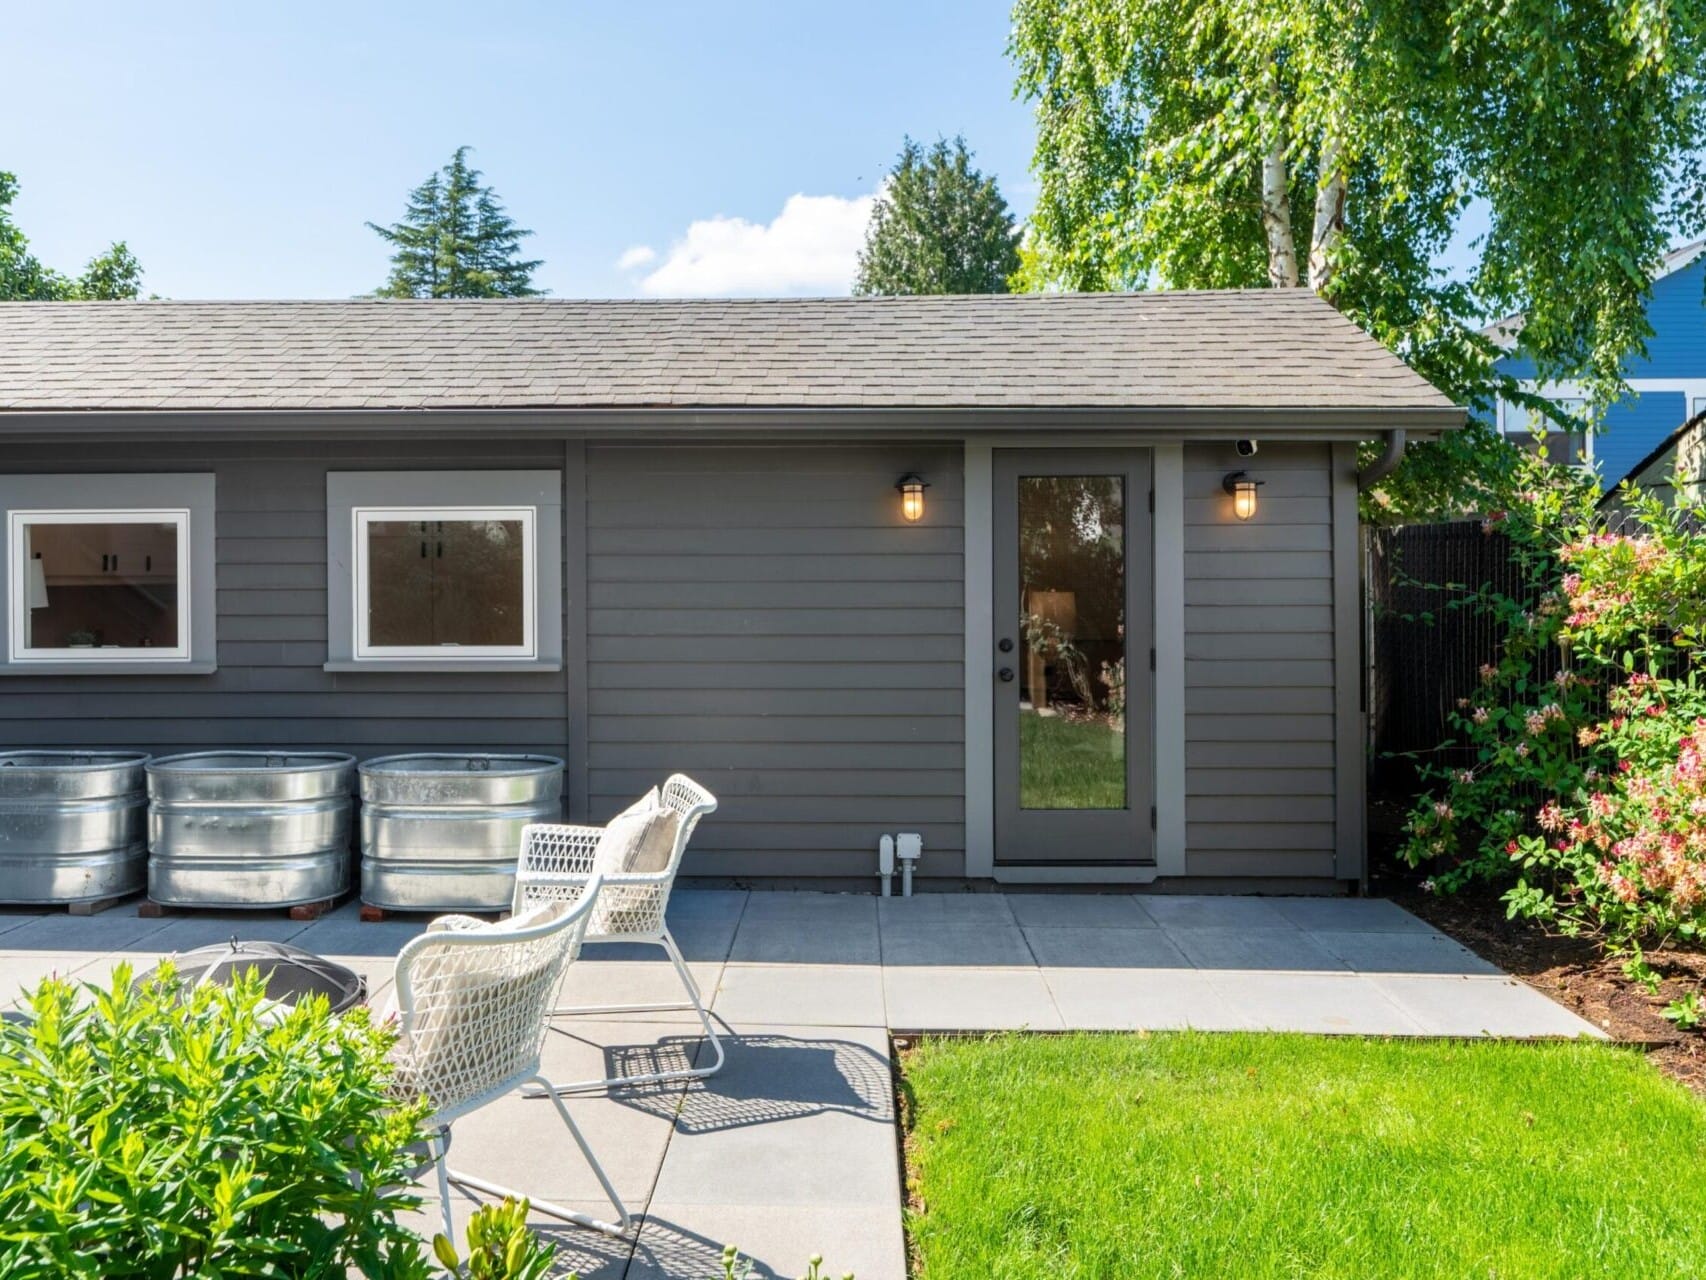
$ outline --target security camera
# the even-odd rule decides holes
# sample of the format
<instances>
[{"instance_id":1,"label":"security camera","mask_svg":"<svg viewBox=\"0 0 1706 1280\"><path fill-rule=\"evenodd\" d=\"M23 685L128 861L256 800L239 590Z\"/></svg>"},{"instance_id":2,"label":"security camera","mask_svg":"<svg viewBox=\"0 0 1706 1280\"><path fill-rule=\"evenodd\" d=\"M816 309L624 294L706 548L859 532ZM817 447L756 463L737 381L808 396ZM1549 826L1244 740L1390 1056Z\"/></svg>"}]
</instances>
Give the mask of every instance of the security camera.
<instances>
[{"instance_id":1,"label":"security camera","mask_svg":"<svg viewBox=\"0 0 1706 1280\"><path fill-rule=\"evenodd\" d=\"M1258 442L1254 439L1240 439L1235 442L1236 453L1241 457L1254 457L1258 451Z\"/></svg>"}]
</instances>

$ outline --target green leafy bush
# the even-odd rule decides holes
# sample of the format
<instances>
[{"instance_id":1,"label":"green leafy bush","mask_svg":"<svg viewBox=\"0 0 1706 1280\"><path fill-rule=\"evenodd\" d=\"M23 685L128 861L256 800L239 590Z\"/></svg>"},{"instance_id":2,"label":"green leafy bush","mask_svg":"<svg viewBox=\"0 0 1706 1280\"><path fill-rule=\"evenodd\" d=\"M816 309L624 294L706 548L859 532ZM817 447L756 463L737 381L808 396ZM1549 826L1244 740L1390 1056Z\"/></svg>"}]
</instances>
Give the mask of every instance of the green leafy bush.
<instances>
[{"instance_id":1,"label":"green leafy bush","mask_svg":"<svg viewBox=\"0 0 1706 1280\"><path fill-rule=\"evenodd\" d=\"M334 1018L321 998L285 1011L267 1004L259 979L189 988L164 974L137 987L123 964L105 990L49 978L33 993L29 1019L0 1026L0 1275L16 1280L77 1277L223 1280L235 1277L418 1280L431 1274L419 1239L397 1222L397 1214L419 1202L407 1189L425 1106L398 1106L388 1097L393 1032L359 1010Z\"/></svg>"},{"instance_id":2,"label":"green leafy bush","mask_svg":"<svg viewBox=\"0 0 1706 1280\"><path fill-rule=\"evenodd\" d=\"M1596 720L1603 696L1580 664L1561 661L1568 610L1562 589L1565 545L1595 529L1597 485L1575 473L1525 457L1519 464L1514 502L1484 520L1486 531L1504 533L1524 588L1514 595L1456 584L1428 584L1443 597L1439 612L1462 610L1479 614L1501 638L1498 659L1481 667L1479 687L1448 716L1454 739L1441 746L1467 748L1469 764L1421 765L1429 785L1409 813L1402 856L1413 865L1429 865L1434 887L1447 893L1479 879L1508 883L1513 873L1506 846L1519 835L1536 830L1535 813L1544 799L1574 791L1598 761L1577 743L1576 730Z\"/></svg>"},{"instance_id":3,"label":"green leafy bush","mask_svg":"<svg viewBox=\"0 0 1706 1280\"><path fill-rule=\"evenodd\" d=\"M1481 685L1453 719L1476 753L1472 767L1434 771L1434 786L1410 814L1406 855L1413 864L1435 861L1435 887L1450 890L1473 878L1514 880L1505 897L1512 915L1537 919L1566 933L1598 936L1645 978L1642 950L1673 940L1696 941L1706 929L1706 692L1699 678L1706 642L1706 509L1667 506L1652 495L1626 491L1627 512L1617 532L1602 528L1588 494L1555 480L1509 528L1539 605L1527 607L1503 597L1478 602L1502 625L1501 660L1483 669Z\"/></svg>"},{"instance_id":4,"label":"green leafy bush","mask_svg":"<svg viewBox=\"0 0 1706 1280\"><path fill-rule=\"evenodd\" d=\"M467 1230L468 1259L464 1265L450 1239L441 1233L434 1237L433 1246L436 1257L452 1276L465 1274L469 1280L538 1280L546 1274L556 1254L556 1246L543 1243L526 1225L530 1201L506 1198L500 1205L483 1205L471 1215Z\"/></svg>"}]
</instances>

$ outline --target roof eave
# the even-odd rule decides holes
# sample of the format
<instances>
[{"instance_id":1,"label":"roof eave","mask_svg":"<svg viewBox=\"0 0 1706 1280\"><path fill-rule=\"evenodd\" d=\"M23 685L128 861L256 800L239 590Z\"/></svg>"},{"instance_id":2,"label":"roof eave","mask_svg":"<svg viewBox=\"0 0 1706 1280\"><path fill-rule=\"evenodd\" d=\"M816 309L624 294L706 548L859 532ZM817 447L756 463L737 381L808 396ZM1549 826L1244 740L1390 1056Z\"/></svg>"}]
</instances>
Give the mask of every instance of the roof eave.
<instances>
[{"instance_id":1,"label":"roof eave","mask_svg":"<svg viewBox=\"0 0 1706 1280\"><path fill-rule=\"evenodd\" d=\"M950 435L1020 433L1043 431L1128 432L1233 437L1255 431L1307 438L1367 438L1400 426L1413 434L1428 435L1463 427L1465 410L1446 403L1429 406L1299 407L1272 406L1012 407L965 406L937 407L882 406L415 408L338 409L110 410L0 410L0 438L126 437L338 434L425 434L441 436L496 430L516 435L657 434L712 436L727 433L813 435L944 432Z\"/></svg>"}]
</instances>

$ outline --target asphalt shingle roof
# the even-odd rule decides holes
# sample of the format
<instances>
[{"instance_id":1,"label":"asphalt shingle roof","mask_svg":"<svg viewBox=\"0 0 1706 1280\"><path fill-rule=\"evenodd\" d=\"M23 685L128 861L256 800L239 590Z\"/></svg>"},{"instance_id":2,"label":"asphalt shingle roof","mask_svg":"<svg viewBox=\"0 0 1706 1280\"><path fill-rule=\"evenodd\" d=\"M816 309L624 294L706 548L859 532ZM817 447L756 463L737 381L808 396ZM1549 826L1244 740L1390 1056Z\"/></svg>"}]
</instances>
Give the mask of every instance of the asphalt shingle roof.
<instances>
[{"instance_id":1,"label":"asphalt shingle roof","mask_svg":"<svg viewBox=\"0 0 1706 1280\"><path fill-rule=\"evenodd\" d=\"M72 411L269 411L420 409L820 408L1199 408L1449 410L1445 398L1323 301L1304 289L1085 295L681 301L349 301L0 304L0 413Z\"/></svg>"}]
</instances>

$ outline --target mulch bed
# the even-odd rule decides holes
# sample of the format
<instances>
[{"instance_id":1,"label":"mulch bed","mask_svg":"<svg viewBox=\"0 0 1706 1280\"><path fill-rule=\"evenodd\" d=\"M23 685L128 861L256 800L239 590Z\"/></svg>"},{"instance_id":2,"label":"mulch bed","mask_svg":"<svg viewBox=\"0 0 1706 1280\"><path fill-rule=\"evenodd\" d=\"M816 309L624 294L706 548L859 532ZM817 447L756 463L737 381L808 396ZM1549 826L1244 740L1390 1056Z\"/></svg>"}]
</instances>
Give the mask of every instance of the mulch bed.
<instances>
[{"instance_id":1,"label":"mulch bed","mask_svg":"<svg viewBox=\"0 0 1706 1280\"><path fill-rule=\"evenodd\" d=\"M1498 890L1475 889L1442 898L1419 888L1419 879L1406 870L1375 879L1371 892L1389 898L1480 955L1622 1041L1645 1045L1655 1068L1706 1096L1706 1031L1680 1032L1660 1014L1668 1002L1706 983L1706 952L1666 951L1647 957L1664 978L1656 997L1623 975L1619 961L1604 959L1590 940L1550 936L1531 923L1507 920Z\"/></svg>"}]
</instances>

